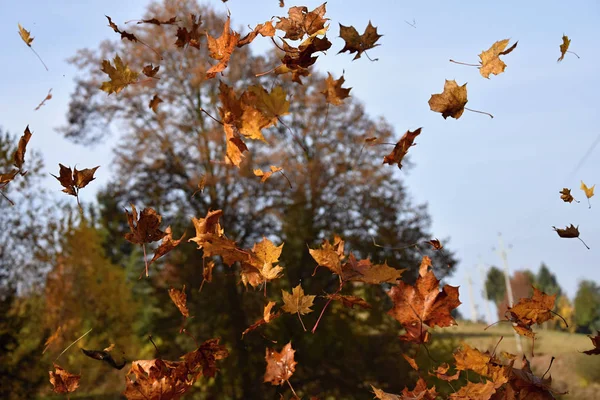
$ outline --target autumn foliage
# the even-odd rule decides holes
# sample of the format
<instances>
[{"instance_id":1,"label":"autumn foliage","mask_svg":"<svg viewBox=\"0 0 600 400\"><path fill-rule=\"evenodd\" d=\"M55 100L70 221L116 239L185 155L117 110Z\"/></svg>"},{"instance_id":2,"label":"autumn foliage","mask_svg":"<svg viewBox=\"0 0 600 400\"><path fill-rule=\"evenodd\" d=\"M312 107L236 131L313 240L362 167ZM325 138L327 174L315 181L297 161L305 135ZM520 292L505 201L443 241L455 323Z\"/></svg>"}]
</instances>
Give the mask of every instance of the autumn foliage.
<instances>
[{"instance_id":1,"label":"autumn foliage","mask_svg":"<svg viewBox=\"0 0 600 400\"><path fill-rule=\"evenodd\" d=\"M302 355L296 353L291 341L275 342L263 334L273 321L285 320L306 335L318 335L334 303L361 312L372 309L372 304L352 289L374 286L384 289L389 304L388 315L402 333L397 339L416 349L427 348L433 334L431 328L456 326L454 312L460 304L459 288L439 282L431 257L423 255L420 265L414 265L419 274L406 279L403 269L348 247L343 237L336 235L323 239L319 246L308 246L313 275L326 272L331 284L316 291L306 289L301 280L287 289L272 290L273 285L287 273L282 259L288 245L269 238L270 232L260 232L262 239L247 247L232 239L224 219L225 209L209 208L190 218L196 233L187 239L183 228L174 238L172 226L163 226L163 218L158 208L144 207L139 211L132 203L122 216L129 229L121 238L144 251L142 278L169 276L167 272L150 269L151 265L177 248L187 246L201 253L202 264L195 266L202 274L202 284L195 291L213 283L213 275L234 276L243 289L261 291L264 301L254 323L235 333L242 339L248 335L260 335L273 343L265 345L265 366L263 383L279 387L280 394L289 398L320 397L323 393L306 393L293 377L298 367L319 368L315 366L301 366ZM218 134L226 145L215 164L224 164L237 174L245 173L244 165L253 163L254 148L271 145L263 133L270 128L292 131L281 118L293 112L295 99L286 92L286 84L303 85L321 54L335 46L328 38L333 28L324 3L312 10L302 6L291 6L286 15L275 17L255 26L245 36L232 29L230 15L224 20L218 37L204 29L202 16L193 14L182 20L175 17L168 19L151 18L137 21L164 30L170 39L170 46L181 54L205 49L207 53L202 79L219 81L214 95L219 104L215 112L202 108L196 111L219 125ZM440 392L423 377L434 376L446 382L454 382L471 372L480 377L477 381L467 379L454 387L449 399L550 399L559 392L553 389L551 376L535 376L525 355L485 353L464 344L453 353L453 363L439 363L434 370L424 372L414 357L404 353L404 358L420 375L419 380L395 395L372 386L372 394L379 399L438 399ZM219 374L219 365L230 356L229 343L221 343L221 338L208 338L200 344L186 331L186 325L203 323L201 315L191 315L187 302L191 287L166 287L172 303L160 307L174 307L184 317L178 333L190 336L195 343L194 349L173 360L162 359L132 360L122 375L126 385L123 395L128 399L165 400L182 398L198 381L213 379ZM135 87L166 78L156 60L162 60L162 54L139 38L134 27L127 31L106 15L110 29L122 40L140 44L148 50L148 59L141 60L141 68L127 61L127 55L116 54L96 67L105 75L96 89L106 96L119 96ZM279 52L277 63L270 69L256 72L256 77L270 75L275 83L267 87L256 81L233 85L221 80L241 48L262 38L272 41ZM533 287L533 295L509 307L506 316L518 334L533 339L533 327L558 316L553 311L556 298ZM339 24L339 35L345 43L337 52L355 61L377 50L383 36L369 20L361 35L355 27ZM492 115L467 108L467 85L446 79L442 93L431 94L429 108L447 118L459 119L466 110ZM402 162L415 145L424 128L406 131L395 143L382 142L375 136L364 137L363 146L390 145L394 147L380 152L381 168L402 167ZM503 58L517 49L517 43L505 38L480 54L479 73L484 78L505 73L507 66ZM80 170L59 164L58 180L63 192L79 199L79 191L92 183L99 166ZM327 106L343 106L351 90L342 74L337 80L330 72L318 88ZM54 393L67 395L76 391L86 372L76 375L54 364L48 374ZM0 174L0 190L24 173L26 147L32 135L27 126L14 154L14 168ZM284 186L294 187L275 158L268 168L253 165L251 178L267 186L277 179L286 179ZM82 350L85 355L118 371L130 362L115 362L112 345L104 350ZM158 115L173 101L157 89L142 111ZM571 224L565 228L553 228L560 238L579 238L579 228ZM600 339L598 335L591 338L593 349L584 352L589 355L600 355ZM424 243L432 251L442 253L443 244L436 238ZM19 24L19 35L30 48L34 38ZM559 196L566 204L575 201L570 189L564 187ZM559 61L563 60L571 41L564 35ZM594 188L580 183L587 200L594 196ZM316 321L309 328L302 317L314 313ZM60 335L60 328L47 341L47 350ZM154 244L153 257L148 261L146 246ZM197 191L205 190L206 179L203 175ZM55 281L60 282L64 277L56 272ZM50 92L38 108L51 98ZM278 79L292 81L280 85ZM48 290L59 290L50 284Z\"/></svg>"}]
</instances>

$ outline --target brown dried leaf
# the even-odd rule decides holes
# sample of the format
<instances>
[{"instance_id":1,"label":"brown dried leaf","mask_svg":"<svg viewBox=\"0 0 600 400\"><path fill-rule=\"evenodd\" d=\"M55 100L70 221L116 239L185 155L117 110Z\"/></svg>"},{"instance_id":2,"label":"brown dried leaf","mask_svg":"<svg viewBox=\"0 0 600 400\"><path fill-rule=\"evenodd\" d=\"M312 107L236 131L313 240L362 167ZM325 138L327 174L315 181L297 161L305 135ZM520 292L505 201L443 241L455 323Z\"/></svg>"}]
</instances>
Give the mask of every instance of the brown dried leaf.
<instances>
[{"instance_id":1,"label":"brown dried leaf","mask_svg":"<svg viewBox=\"0 0 600 400\"><path fill-rule=\"evenodd\" d=\"M153 112L157 113L158 105L164 101L156 94L155 93L153 97L150 101L148 107L153 110Z\"/></svg>"},{"instance_id":2,"label":"brown dried leaf","mask_svg":"<svg viewBox=\"0 0 600 400\"><path fill-rule=\"evenodd\" d=\"M355 305L364 309L370 309L373 307L363 299L357 296L347 295L342 295L334 293L335 294L328 294L323 297L336 301L341 301L343 305L348 308L353 308Z\"/></svg>"},{"instance_id":3,"label":"brown dried leaf","mask_svg":"<svg viewBox=\"0 0 600 400\"><path fill-rule=\"evenodd\" d=\"M558 59L557 62L559 62L563 60L570 45L571 40L567 36L563 34L562 39L562 44L560 45L560 49L561 55Z\"/></svg>"},{"instance_id":4,"label":"brown dried leaf","mask_svg":"<svg viewBox=\"0 0 600 400\"><path fill-rule=\"evenodd\" d=\"M35 111L39 110L41 107L45 105L46 101L47 101L53 98L52 97L51 91L52 93L52 87L48 92L47 96L42 100L34 110Z\"/></svg>"},{"instance_id":5,"label":"brown dried leaf","mask_svg":"<svg viewBox=\"0 0 600 400\"><path fill-rule=\"evenodd\" d=\"M196 17L196 14L190 14L192 26L189 31L186 27L179 27L176 34L177 39L175 45L180 48L184 48L187 44L198 49L200 48L200 39L201 35L199 31L199 28L201 24L201 16Z\"/></svg>"},{"instance_id":6,"label":"brown dried leaf","mask_svg":"<svg viewBox=\"0 0 600 400\"><path fill-rule=\"evenodd\" d=\"M458 86L455 80L446 80L443 93L439 94L432 94L429 101L430 109L433 111L442 113L443 118L445 119L449 116L456 119L460 118L464 111L465 106L468 102L467 97L467 93L466 82L463 86Z\"/></svg>"},{"instance_id":7,"label":"brown dried leaf","mask_svg":"<svg viewBox=\"0 0 600 400\"><path fill-rule=\"evenodd\" d=\"M600 354L600 331L597 331L597 335L595 336L588 335L588 336L592 342L592 344L594 347L593 349L584 351L583 353L590 355L596 355Z\"/></svg>"},{"instance_id":8,"label":"brown dried leaf","mask_svg":"<svg viewBox=\"0 0 600 400\"><path fill-rule=\"evenodd\" d=\"M280 353L272 349L266 349L266 357L267 365L264 377L264 382L268 382L274 385L281 385L285 382L288 381L295 371L297 363L294 359L295 350L292 349L290 342L284 346Z\"/></svg>"},{"instance_id":9,"label":"brown dried leaf","mask_svg":"<svg viewBox=\"0 0 600 400\"><path fill-rule=\"evenodd\" d=\"M20 170L24 163L24 159L26 151L26 147L32 135L31 131L29 129L28 124L23 134L20 138L17 148L13 155L13 159L14 161L13 165Z\"/></svg>"},{"instance_id":10,"label":"brown dried leaf","mask_svg":"<svg viewBox=\"0 0 600 400\"><path fill-rule=\"evenodd\" d=\"M71 393L75 391L78 388L81 377L80 375L75 375L70 373L58 365L54 363L55 372L49 370L50 382L53 387L53 391L58 394Z\"/></svg>"},{"instance_id":11,"label":"brown dried leaf","mask_svg":"<svg viewBox=\"0 0 600 400\"><path fill-rule=\"evenodd\" d=\"M356 29L352 26L345 26L340 23L340 36L345 42L344 48L338 52L338 54L347 51L351 54L357 52L353 60L360 58L363 52L380 45L375 43L384 35L379 35L377 32L377 28L372 25L370 20L363 34L359 35Z\"/></svg>"},{"instance_id":12,"label":"brown dried leaf","mask_svg":"<svg viewBox=\"0 0 600 400\"><path fill-rule=\"evenodd\" d=\"M343 83L344 85L345 80L343 74L338 80L334 80L332 75L328 72L328 76L325 82L325 88L320 92L326 97L326 102L332 104L336 106L343 104L343 100L348 97L350 92L351 88L342 88Z\"/></svg>"},{"instance_id":13,"label":"brown dried leaf","mask_svg":"<svg viewBox=\"0 0 600 400\"><path fill-rule=\"evenodd\" d=\"M254 30L249 33L244 37L239 40L236 47L242 47L252 42L259 34L264 37L273 37L275 34L275 29L273 26L272 21L268 21L257 25Z\"/></svg>"},{"instance_id":14,"label":"brown dried leaf","mask_svg":"<svg viewBox=\"0 0 600 400\"><path fill-rule=\"evenodd\" d=\"M565 202L571 203L574 199L572 195L571 194L571 190L567 188L563 188L559 193L561 194L561 199Z\"/></svg>"},{"instance_id":15,"label":"brown dried leaf","mask_svg":"<svg viewBox=\"0 0 600 400\"><path fill-rule=\"evenodd\" d=\"M115 32L120 34L121 35L121 39L127 39L133 42L138 42L138 41L137 37L133 34L125 31L121 31L118 27L111 19L109 16L105 15L105 16L108 20L109 24L108 26L112 28Z\"/></svg>"},{"instance_id":16,"label":"brown dried leaf","mask_svg":"<svg viewBox=\"0 0 600 400\"><path fill-rule=\"evenodd\" d=\"M154 67L153 64L149 64L149 65L144 66L142 71L144 75L145 75L152 78L153 77L157 74L160 68L160 65Z\"/></svg>"},{"instance_id":17,"label":"brown dried leaf","mask_svg":"<svg viewBox=\"0 0 600 400\"><path fill-rule=\"evenodd\" d=\"M328 18L323 18L326 12L326 3L324 3L313 10L309 12L307 7L304 6L292 7L288 10L289 17L280 17L275 27L285 32L284 39L299 40L305 35L311 36L322 32L319 32L325 29L325 24Z\"/></svg>"},{"instance_id":18,"label":"brown dried leaf","mask_svg":"<svg viewBox=\"0 0 600 400\"><path fill-rule=\"evenodd\" d=\"M172 288L169 289L169 295L174 304L175 304L181 313L185 318L189 318L189 311L187 307L187 297L185 291L185 283L180 291L176 289Z\"/></svg>"},{"instance_id":19,"label":"brown dried leaf","mask_svg":"<svg viewBox=\"0 0 600 400\"><path fill-rule=\"evenodd\" d=\"M402 160L406 155L411 146L413 146L414 139L420 134L422 128L419 128L412 132L409 130L405 133L401 139L399 140L390 154L384 157L383 164L387 164L392 165L397 164L400 170L402 167Z\"/></svg>"},{"instance_id":20,"label":"brown dried leaf","mask_svg":"<svg viewBox=\"0 0 600 400\"><path fill-rule=\"evenodd\" d=\"M159 229L162 219L162 218L153 208L144 208L141 212L138 221L138 215L135 206L131 203L132 211L131 215L128 210L125 210L129 226L131 232L125 234L125 239L130 242L136 244L150 243L162 239L167 234Z\"/></svg>"},{"instance_id":21,"label":"brown dried leaf","mask_svg":"<svg viewBox=\"0 0 600 400\"><path fill-rule=\"evenodd\" d=\"M578 238L579 236L578 226L576 227L572 224L564 229L557 228L553 226L553 228L561 238Z\"/></svg>"},{"instance_id":22,"label":"brown dried leaf","mask_svg":"<svg viewBox=\"0 0 600 400\"><path fill-rule=\"evenodd\" d=\"M213 66L207 71L206 76L207 79L214 78L218 72L222 72L227 66L232 53L236 46L239 40L240 34L231 30L230 27L230 16L228 16L224 26L222 35L217 40L208 34L206 34L208 42L209 56L214 59L219 61L219 63Z\"/></svg>"},{"instance_id":23,"label":"brown dried leaf","mask_svg":"<svg viewBox=\"0 0 600 400\"><path fill-rule=\"evenodd\" d=\"M173 250L173 249L179 245L181 241L185 238L186 234L185 231L181 238L177 240L173 240L171 227L169 225L165 230L165 235L162 239L160 246L154 251L154 255L149 264L150 265L156 260L161 257Z\"/></svg>"}]
</instances>

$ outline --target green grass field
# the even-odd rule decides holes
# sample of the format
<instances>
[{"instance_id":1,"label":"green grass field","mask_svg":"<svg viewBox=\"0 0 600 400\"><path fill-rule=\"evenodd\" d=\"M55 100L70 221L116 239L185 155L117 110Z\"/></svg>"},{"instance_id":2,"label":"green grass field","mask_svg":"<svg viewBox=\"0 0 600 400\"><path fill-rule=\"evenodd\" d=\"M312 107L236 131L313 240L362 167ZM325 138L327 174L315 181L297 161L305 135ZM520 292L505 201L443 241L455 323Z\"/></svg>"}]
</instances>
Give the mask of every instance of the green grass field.
<instances>
[{"instance_id":1,"label":"green grass field","mask_svg":"<svg viewBox=\"0 0 600 400\"><path fill-rule=\"evenodd\" d=\"M566 395L555 397L562 399L600 400L600 356L591 356L580 353L592 348L591 341L587 335L578 334L548 330L538 329L532 355L532 340L521 336L522 349L530 361L534 372L540 376L547 370L553 355L555 359L550 370L553 381L553 387L560 391L569 391ZM455 344L462 341L483 351L488 350L492 352L497 345L497 352L505 351L510 353L517 354L517 347L514 332L511 326L507 323L498 324L485 330L485 325L461 321L458 326L434 330L434 336L440 341Z\"/></svg>"}]
</instances>

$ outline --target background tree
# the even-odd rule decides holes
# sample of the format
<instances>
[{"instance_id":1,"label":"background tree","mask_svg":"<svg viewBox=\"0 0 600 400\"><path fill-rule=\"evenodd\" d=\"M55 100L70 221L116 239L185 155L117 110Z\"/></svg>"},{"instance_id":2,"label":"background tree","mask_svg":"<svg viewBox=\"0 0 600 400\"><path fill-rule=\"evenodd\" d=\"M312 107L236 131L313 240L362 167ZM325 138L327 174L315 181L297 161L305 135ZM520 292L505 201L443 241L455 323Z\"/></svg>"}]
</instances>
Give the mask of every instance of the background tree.
<instances>
[{"instance_id":1,"label":"background tree","mask_svg":"<svg viewBox=\"0 0 600 400\"><path fill-rule=\"evenodd\" d=\"M535 286L540 290L550 295L557 294L557 298L562 295L562 290L558 281L555 274L552 273L543 261L538 272L535 279Z\"/></svg>"},{"instance_id":2,"label":"background tree","mask_svg":"<svg viewBox=\"0 0 600 400\"><path fill-rule=\"evenodd\" d=\"M113 126L120 132L113 168L115 179L101 194L99 221L116 237L127 231L122 209L130 202L155 207L176 232L193 231L188 218L204 216L209 209L222 209L225 233L247 248L267 234L277 244L285 240L282 259L286 279L269 286L275 294L301 283L308 293L332 292L337 279L322 268L312 277L315 264L307 251L336 232L347 240L346 247L360 257L372 256L375 262L386 261L395 268L407 268L407 281L413 279L422 254L431 255L438 278L450 273L456 262L451 251L445 248L444 255L421 243L432 238L428 231L430 222L425 206L414 206L394 168L382 165L382 157L392 149L365 145L365 138L376 135L381 141L394 141L392 128L383 121L372 120L357 101L347 101L345 106L328 108L320 91L324 77L315 73L300 86L280 77L254 77L276 65L275 56L253 56L246 48L236 49L222 80L236 89L258 82L269 88L282 84L292 102L289 116L282 117L279 126L263 131L268 144L249 142L251 151L239 170L224 162L226 143L222 127L202 111L219 116L218 81L203 78L209 66L206 47L178 49L173 45L175 27L136 26L136 36L163 55L164 61L143 46L127 41L104 42L98 50L82 50L71 60L82 72L71 100L65 135L77 142L91 145L104 138ZM276 390L268 385L259 385L264 368L265 337L279 342L292 338L299 362L295 376L309 394L326 393L339 398L354 396L357 382L393 383L389 390L401 390L406 382L407 366L397 362L404 346L395 339L399 325L383 313L389 305L383 287L347 286L348 293L360 294L374 305L373 312L367 313L331 305L315 336L304 334L296 319L282 317L262 330L241 338L239 333L262 315L263 293L243 290L233 270L217 263L212 283L204 285L201 293L196 291L203 281L201 252L186 244L169 255L166 261L154 267L150 277L135 285L134 294L144 305L169 304L167 287L186 284L191 315L197 316L188 324L189 332L200 340L217 335L234 350L224 363L214 383L196 388L206 396L217 398L271 398ZM174 306L163 311L148 312L137 332L140 337L152 332L163 356L175 357L190 349L190 337L177 334L181 319ZM162 66L158 75L147 83L132 85L113 97L97 89L104 76L98 68L103 59L112 59L116 54L137 71L149 63ZM191 1L168 1L151 4L144 18L168 19L175 16L189 26L191 13L202 15L203 27L215 37L221 33L224 17ZM109 257L126 269L137 259L138 276L142 264L139 252L123 242L107 243ZM283 166L292 188L282 176L273 176L263 184L251 171L270 164ZM154 114L147 105L155 93L165 100ZM316 321L316 312L304 320L309 326ZM318 363L328 364L318 369L307 367ZM385 248L374 246L369 235ZM315 307L318 311L324 302L320 298ZM361 351L349 353L347 349L359 347ZM200 182L204 182L204 190L197 191Z\"/></svg>"},{"instance_id":3,"label":"background tree","mask_svg":"<svg viewBox=\"0 0 600 400\"><path fill-rule=\"evenodd\" d=\"M512 289L514 304L516 304L520 299L530 297L533 292L532 286L535 276L531 271L525 270L520 271L515 271L510 279L510 284ZM497 306L498 318L501 319L506 319L505 314L509 305L508 293L505 292L503 299Z\"/></svg>"},{"instance_id":4,"label":"background tree","mask_svg":"<svg viewBox=\"0 0 600 400\"><path fill-rule=\"evenodd\" d=\"M577 325L577 332L584 333L590 333L595 330L600 328L600 288L594 281L584 280L579 283L578 290L575 297L574 302L575 311L574 318Z\"/></svg>"},{"instance_id":5,"label":"background tree","mask_svg":"<svg viewBox=\"0 0 600 400\"><path fill-rule=\"evenodd\" d=\"M506 293L506 286L505 279L503 271L493 265L488 271L485 284L486 288L487 296L488 300L492 300L497 307L500 304L504 298Z\"/></svg>"}]
</instances>

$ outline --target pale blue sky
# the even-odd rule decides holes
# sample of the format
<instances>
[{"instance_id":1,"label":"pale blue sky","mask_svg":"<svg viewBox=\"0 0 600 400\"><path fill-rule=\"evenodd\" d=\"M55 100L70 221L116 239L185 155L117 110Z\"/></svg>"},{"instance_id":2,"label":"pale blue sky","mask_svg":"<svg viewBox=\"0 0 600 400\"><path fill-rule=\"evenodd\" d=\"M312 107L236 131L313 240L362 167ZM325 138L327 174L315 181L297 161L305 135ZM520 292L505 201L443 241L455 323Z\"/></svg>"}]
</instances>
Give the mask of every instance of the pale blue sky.
<instances>
[{"instance_id":1,"label":"pale blue sky","mask_svg":"<svg viewBox=\"0 0 600 400\"><path fill-rule=\"evenodd\" d=\"M459 269L447 283L461 286L462 312L469 316L466 274L472 274L477 304L483 314L479 292L481 288L479 271L475 267L479 255L486 264L501 264L495 251L498 231L512 247L508 255L510 269L536 268L544 260L556 274L570 296L575 295L578 279L598 279L600 243L600 197L593 198L590 210L579 187L580 178L590 185L600 182L600 149L596 149L573 177L572 171L600 133L597 96L600 85L599 75L600 3L593 1L520 1L488 2L330 0L326 11L331 20L332 51L318 59L316 69L339 76L344 69L347 85L373 116L383 115L395 128L398 138L408 129L424 127L409 155L417 166L405 177L411 194L417 202L428 202L433 221L433 233L439 238L451 236L450 246L461 260ZM80 48L97 46L102 39L118 37L107 25L105 13L118 23L139 18L146 8L147 0L29 1L4 0L0 1L0 41L3 51L0 73L0 126L20 134L28 123L34 134L29 146L44 152L48 172L58 172L58 162L85 167L100 165L97 181L82 193L82 201L92 201L95 190L110 180L110 145L90 149L74 145L61 138L53 129L63 124L76 70L64 61ZM495 119L466 111L458 121L430 111L427 101L432 93L441 93L445 79L456 79L459 84L468 83L469 107L494 114ZM320 1L286 2L286 9L278 8L278 0L230 0L227 5L231 11L234 28L260 23L275 15L283 15L291 5L319 6ZM353 62L351 55L335 53L344 46L338 35L338 23L355 26L361 33L369 20L379 29L381 45L368 53L379 62L371 62L365 57ZM475 68L448 63L448 58L476 64L480 52L505 37L520 41L515 51L504 57L508 66L504 74L485 80ZM589 251L577 239L560 239L550 227L571 224L579 225L582 238L590 245ZM16 33L19 22L34 35L33 46L51 69L47 72ZM563 32L572 39L571 47L581 58L568 54L562 63L556 63ZM570 187L581 204L564 204L557 193L564 187ZM32 111L52 87L54 98L38 111ZM255 49L267 48L271 42L259 39ZM215 9L226 9L220 0L212 0ZM49 175L46 183L60 191ZM416 20L416 29L404 23Z\"/></svg>"}]
</instances>

